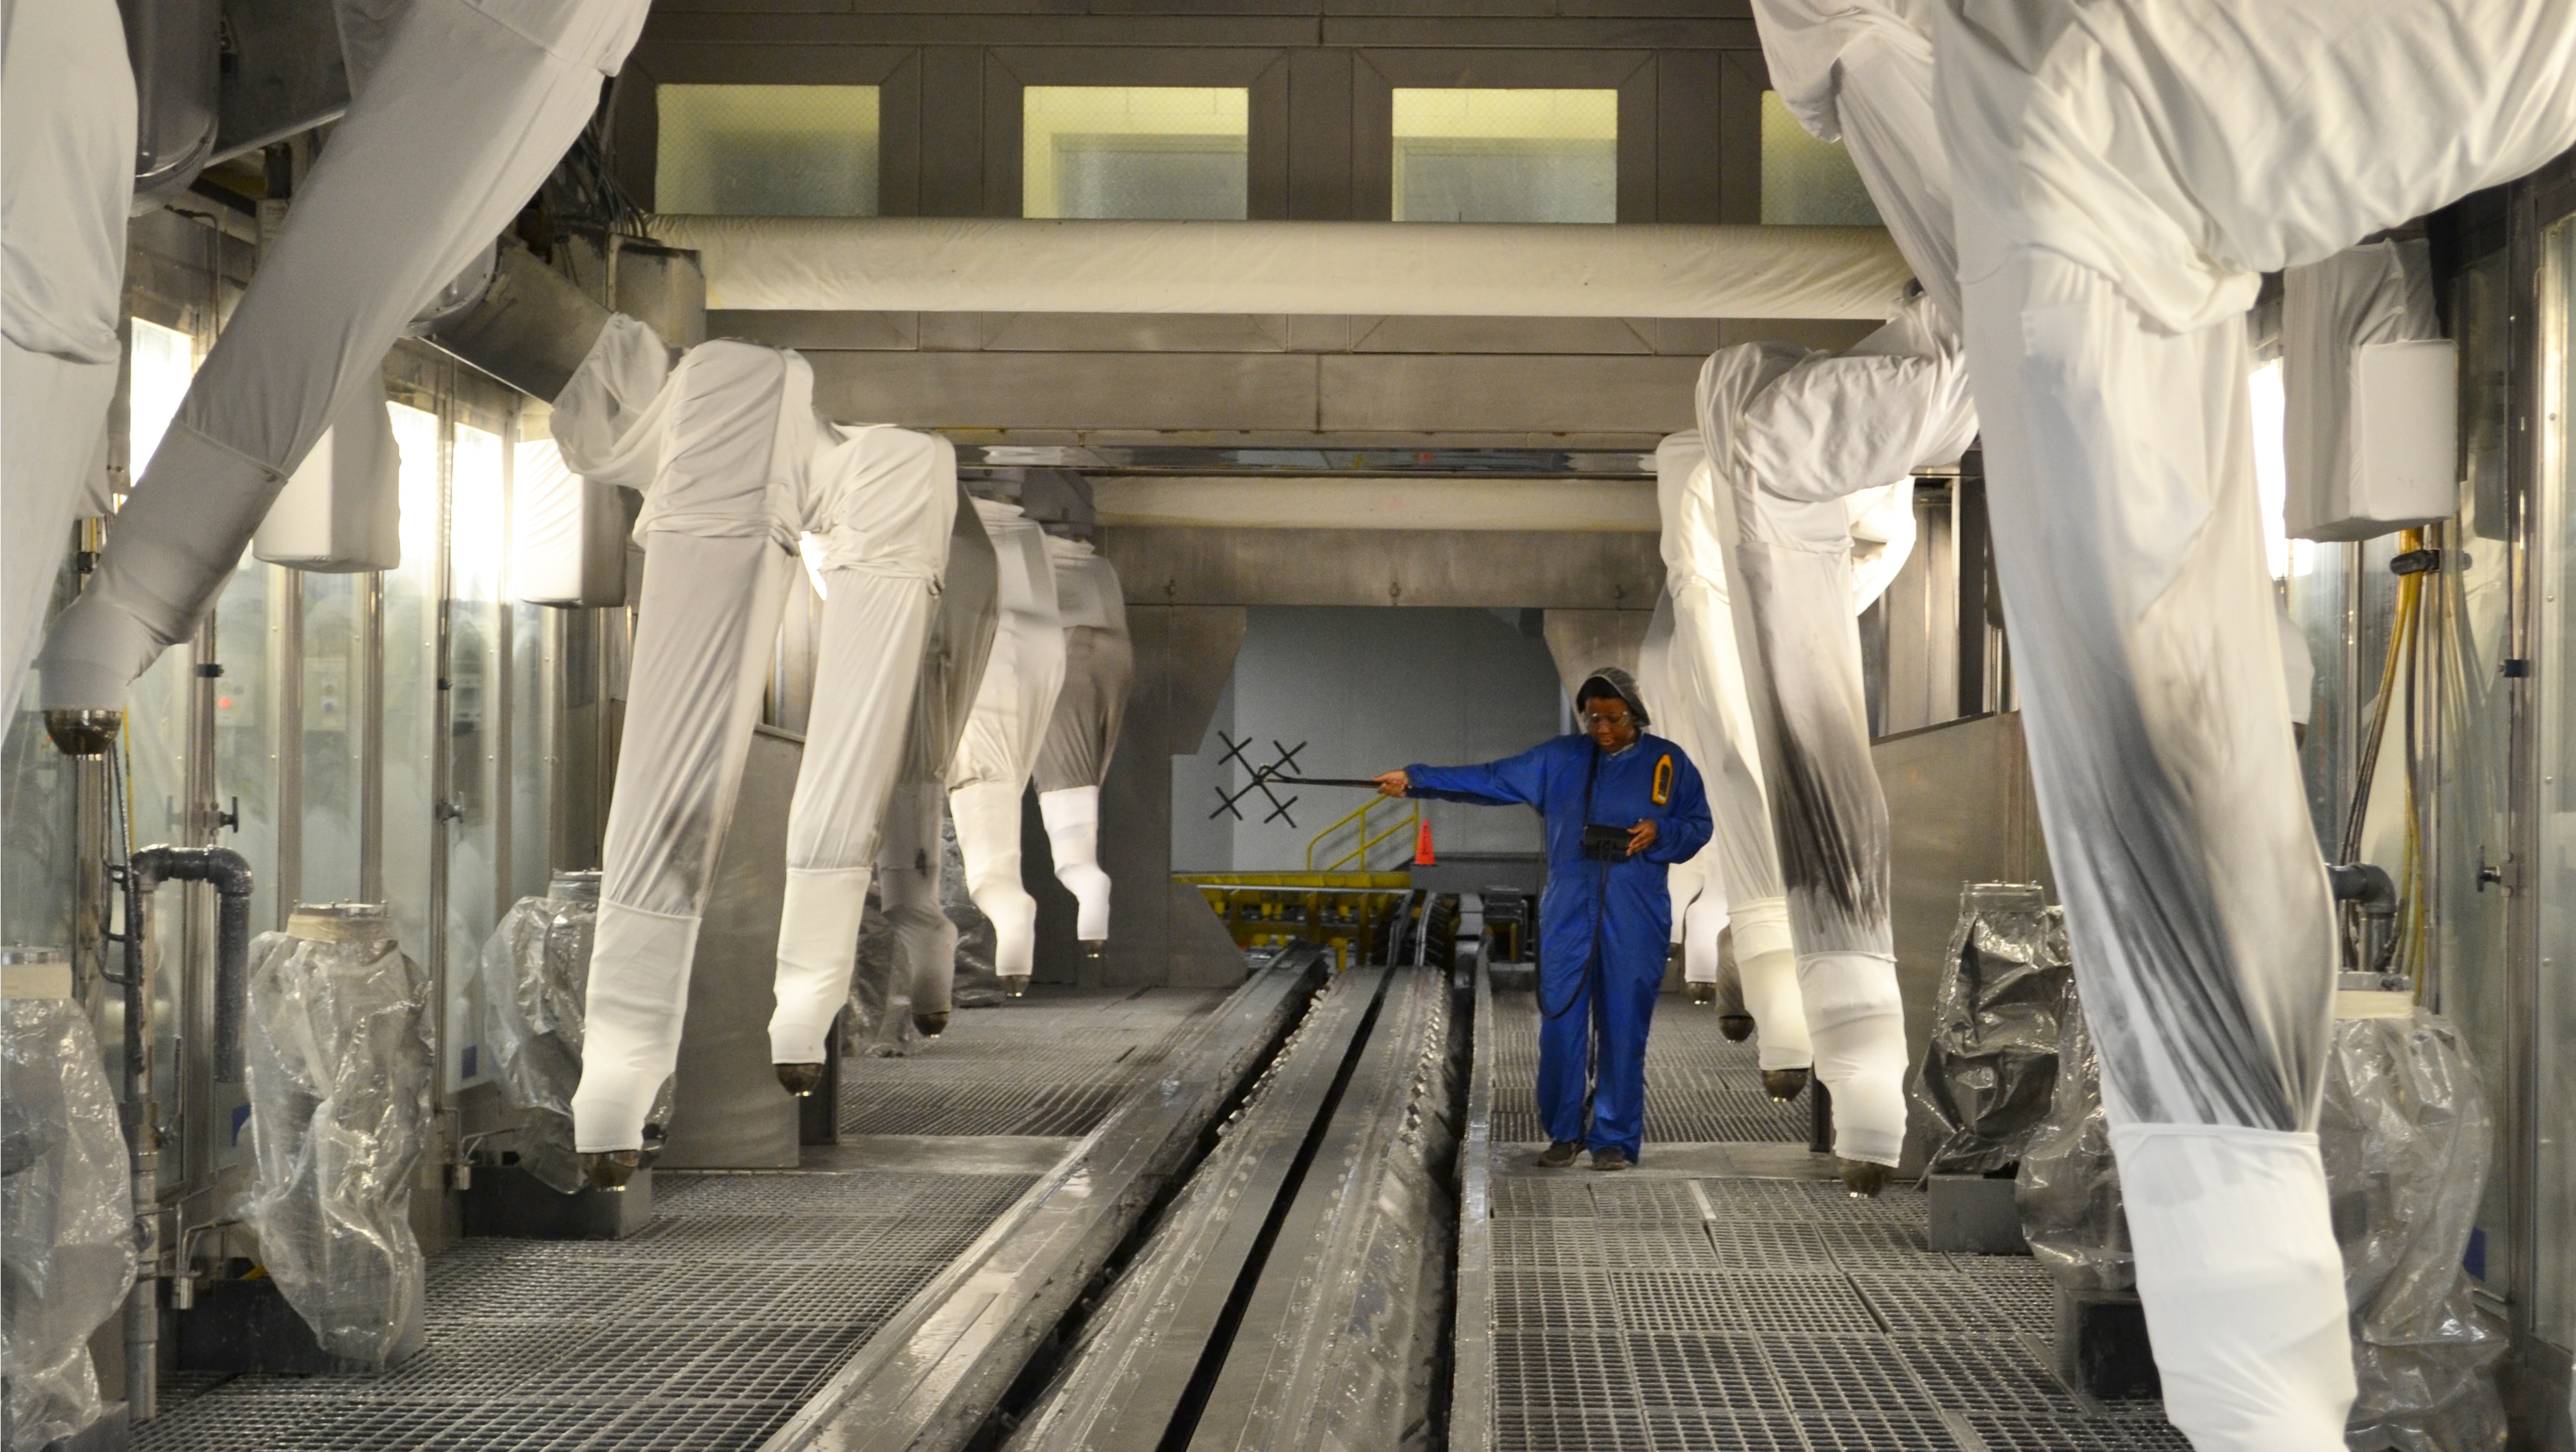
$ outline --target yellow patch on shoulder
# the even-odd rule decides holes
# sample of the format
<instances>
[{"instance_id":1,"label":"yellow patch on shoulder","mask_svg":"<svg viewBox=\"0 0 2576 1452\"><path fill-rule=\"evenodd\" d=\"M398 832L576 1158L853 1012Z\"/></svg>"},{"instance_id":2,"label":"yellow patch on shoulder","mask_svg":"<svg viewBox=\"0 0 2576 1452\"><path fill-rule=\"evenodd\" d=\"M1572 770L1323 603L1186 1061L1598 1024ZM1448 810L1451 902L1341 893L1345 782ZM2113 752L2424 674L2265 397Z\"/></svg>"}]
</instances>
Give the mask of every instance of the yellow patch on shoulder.
<instances>
[{"instance_id":1,"label":"yellow patch on shoulder","mask_svg":"<svg viewBox=\"0 0 2576 1452\"><path fill-rule=\"evenodd\" d=\"M1652 777L1651 802L1657 806L1668 805L1674 773L1674 763L1671 754L1665 754L1658 761Z\"/></svg>"}]
</instances>

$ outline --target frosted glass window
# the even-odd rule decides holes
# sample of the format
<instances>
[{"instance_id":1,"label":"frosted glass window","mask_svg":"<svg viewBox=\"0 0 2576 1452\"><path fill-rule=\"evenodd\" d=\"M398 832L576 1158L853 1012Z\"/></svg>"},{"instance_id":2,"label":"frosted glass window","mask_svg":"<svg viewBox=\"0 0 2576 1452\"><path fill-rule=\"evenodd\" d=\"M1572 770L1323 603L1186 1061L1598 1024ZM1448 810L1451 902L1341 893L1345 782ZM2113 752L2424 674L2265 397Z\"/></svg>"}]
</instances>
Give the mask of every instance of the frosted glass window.
<instances>
[{"instance_id":1,"label":"frosted glass window","mask_svg":"<svg viewBox=\"0 0 2576 1452\"><path fill-rule=\"evenodd\" d=\"M655 205L663 213L742 216L875 216L879 210L880 92L872 86L704 85L665 84L656 89L659 120Z\"/></svg>"},{"instance_id":2,"label":"frosted glass window","mask_svg":"<svg viewBox=\"0 0 2576 1452\"><path fill-rule=\"evenodd\" d=\"M1399 221L1558 223L1613 223L1617 212L1617 91L1609 89L1396 89L1393 93L1392 217Z\"/></svg>"},{"instance_id":3,"label":"frosted glass window","mask_svg":"<svg viewBox=\"0 0 2576 1452\"><path fill-rule=\"evenodd\" d=\"M1248 215L1248 91L1242 88L1033 86L1024 89L1024 216L1035 218L1238 220Z\"/></svg>"},{"instance_id":4,"label":"frosted glass window","mask_svg":"<svg viewBox=\"0 0 2576 1452\"><path fill-rule=\"evenodd\" d=\"M1762 100L1762 223L1773 225L1881 225L1882 220L1843 144L1819 142L1807 133L1774 91L1765 91Z\"/></svg>"},{"instance_id":5,"label":"frosted glass window","mask_svg":"<svg viewBox=\"0 0 2576 1452\"><path fill-rule=\"evenodd\" d=\"M440 459L441 427L436 414L401 403L389 406L392 433L399 451L400 566L383 574L383 890L402 945L420 964L431 965L431 855L440 833L436 807L434 763L439 746L438 691L439 542L444 514Z\"/></svg>"},{"instance_id":6,"label":"frosted glass window","mask_svg":"<svg viewBox=\"0 0 2576 1452\"><path fill-rule=\"evenodd\" d=\"M2314 568L2314 542L2286 536L2285 404L2281 363L2276 358L2254 370L2247 379L2256 477L2264 530L2267 566L2273 579L2310 574Z\"/></svg>"},{"instance_id":7,"label":"frosted glass window","mask_svg":"<svg viewBox=\"0 0 2576 1452\"><path fill-rule=\"evenodd\" d=\"M478 966L481 947L499 917L504 785L499 779L506 623L507 476L501 435L459 422L452 429L448 603L448 697L445 733L450 756L445 948L449 997L448 1089L457 1092L483 1077L486 1066L475 1029L483 1022Z\"/></svg>"}]
</instances>

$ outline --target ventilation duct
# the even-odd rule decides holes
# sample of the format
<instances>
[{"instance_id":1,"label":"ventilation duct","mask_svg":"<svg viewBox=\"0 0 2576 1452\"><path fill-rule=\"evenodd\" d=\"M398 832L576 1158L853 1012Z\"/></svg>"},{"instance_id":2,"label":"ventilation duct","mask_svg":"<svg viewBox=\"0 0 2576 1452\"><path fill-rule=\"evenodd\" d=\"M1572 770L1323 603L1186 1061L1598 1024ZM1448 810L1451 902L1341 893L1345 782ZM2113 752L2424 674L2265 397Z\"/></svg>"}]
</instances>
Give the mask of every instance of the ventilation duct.
<instances>
[{"instance_id":1,"label":"ventilation duct","mask_svg":"<svg viewBox=\"0 0 2576 1452\"><path fill-rule=\"evenodd\" d=\"M440 295L411 326L414 334L480 370L536 398L551 401L559 395L592 348L609 316L609 310L515 240L504 238L487 269L478 263ZM477 295L472 288L472 277L480 270L489 280Z\"/></svg>"}]
</instances>

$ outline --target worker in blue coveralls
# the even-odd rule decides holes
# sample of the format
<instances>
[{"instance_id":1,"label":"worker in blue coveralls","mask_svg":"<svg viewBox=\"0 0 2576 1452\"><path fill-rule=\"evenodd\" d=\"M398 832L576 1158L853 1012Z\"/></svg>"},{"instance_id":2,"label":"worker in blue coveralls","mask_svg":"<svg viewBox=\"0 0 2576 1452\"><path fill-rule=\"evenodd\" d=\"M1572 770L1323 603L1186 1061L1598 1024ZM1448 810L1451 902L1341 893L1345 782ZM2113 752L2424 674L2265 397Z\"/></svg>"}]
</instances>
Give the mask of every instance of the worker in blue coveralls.
<instances>
[{"instance_id":1,"label":"worker in blue coveralls","mask_svg":"<svg viewBox=\"0 0 2576 1452\"><path fill-rule=\"evenodd\" d=\"M1634 681L1626 671L1608 666L1589 675L1575 695L1584 733L1555 738L1515 757L1483 765L1454 767L1412 766L1374 778L1381 793L1492 805L1528 805L1542 813L1549 868L1541 906L1539 992L1542 1017L1536 1099L1552 1144L1537 1158L1541 1166L1564 1167L1589 1146L1595 1171L1626 1170L1639 1159L1643 1135L1646 1038L1667 960L1671 909L1666 868L1696 854L1711 837L1712 824L1700 774L1677 744L1643 732L1649 719Z\"/></svg>"}]
</instances>

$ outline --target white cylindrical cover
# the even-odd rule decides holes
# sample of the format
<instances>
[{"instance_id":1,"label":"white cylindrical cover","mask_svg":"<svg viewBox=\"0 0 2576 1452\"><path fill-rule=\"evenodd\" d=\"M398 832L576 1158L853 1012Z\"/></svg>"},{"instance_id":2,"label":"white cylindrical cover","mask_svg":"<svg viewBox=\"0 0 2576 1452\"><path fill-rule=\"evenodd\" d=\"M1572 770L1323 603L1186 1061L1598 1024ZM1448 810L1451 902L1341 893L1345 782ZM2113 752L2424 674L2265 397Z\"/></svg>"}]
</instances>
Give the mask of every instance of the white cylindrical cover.
<instances>
[{"instance_id":1,"label":"white cylindrical cover","mask_svg":"<svg viewBox=\"0 0 2576 1452\"><path fill-rule=\"evenodd\" d=\"M84 483L99 450L120 363L119 322L127 220L136 154L136 101L119 10L110 0L51 0L7 7L0 53L0 564L0 636L5 638L0 706L14 714Z\"/></svg>"},{"instance_id":2,"label":"white cylindrical cover","mask_svg":"<svg viewBox=\"0 0 2576 1452\"><path fill-rule=\"evenodd\" d=\"M165 436L163 450L142 473L89 589L57 625L44 654L44 699L56 707L121 705L126 685L193 626L232 571L279 488L351 397L377 389L383 357L405 326L520 209L596 111L602 77L618 67L644 21L646 0L414 0L373 73L353 100Z\"/></svg>"},{"instance_id":3,"label":"white cylindrical cover","mask_svg":"<svg viewBox=\"0 0 2576 1452\"><path fill-rule=\"evenodd\" d=\"M260 526L252 544L257 559L318 573L356 573L397 569L400 563L399 454L385 400L374 392L356 393L289 477ZM514 498L526 499L526 481L514 477Z\"/></svg>"},{"instance_id":4,"label":"white cylindrical cover","mask_svg":"<svg viewBox=\"0 0 2576 1452\"><path fill-rule=\"evenodd\" d=\"M977 702L999 628L1001 558L962 484L957 488L938 609L931 619L906 737L901 780L910 783L942 783Z\"/></svg>"},{"instance_id":5,"label":"white cylindrical cover","mask_svg":"<svg viewBox=\"0 0 2576 1452\"><path fill-rule=\"evenodd\" d=\"M1810 1041L1814 1075L1830 1094L1835 1128L1834 1153L1840 1158L1893 1166L1900 1160L1908 1120L1903 1085L1909 1055L1893 956L1867 952L1801 952L1795 959L1796 984Z\"/></svg>"},{"instance_id":6,"label":"white cylindrical cover","mask_svg":"<svg viewBox=\"0 0 2576 1452\"><path fill-rule=\"evenodd\" d=\"M1013 504L977 499L973 508L996 547L999 621L973 709L946 775L951 789L978 782L1007 782L1016 790L1026 786L1064 678L1066 648L1058 618L1055 576L1042 531Z\"/></svg>"},{"instance_id":7,"label":"white cylindrical cover","mask_svg":"<svg viewBox=\"0 0 2576 1452\"><path fill-rule=\"evenodd\" d=\"M949 802L970 898L993 924L995 932L994 971L1002 977L1028 976L1033 970L1036 903L1023 881L1021 843L1023 782L1005 782L986 779L951 788Z\"/></svg>"},{"instance_id":8,"label":"white cylindrical cover","mask_svg":"<svg viewBox=\"0 0 2576 1452\"><path fill-rule=\"evenodd\" d=\"M814 537L826 587L816 651L815 689L788 827L788 892L782 913L771 1036L776 1063L819 1062L831 1021L847 998L869 875L896 780L956 505L954 450L943 438L886 427L835 428L836 441L813 465Z\"/></svg>"},{"instance_id":9,"label":"white cylindrical cover","mask_svg":"<svg viewBox=\"0 0 2576 1452\"><path fill-rule=\"evenodd\" d=\"M892 794L877 862L877 884L884 912L896 940L895 982L908 984L913 1012L948 1012L959 932L942 907L941 888L945 856L942 829L945 792L935 781L907 781L899 783Z\"/></svg>"},{"instance_id":10,"label":"white cylindrical cover","mask_svg":"<svg viewBox=\"0 0 2576 1452\"><path fill-rule=\"evenodd\" d=\"M656 240L702 254L711 308L774 310L1756 318L1878 317L1903 286L1907 266L1875 228L1651 224L1572 228L1549 224L1453 223L1430 229L1398 222L1049 220L1009 218L801 218L661 215L651 219Z\"/></svg>"}]
</instances>

